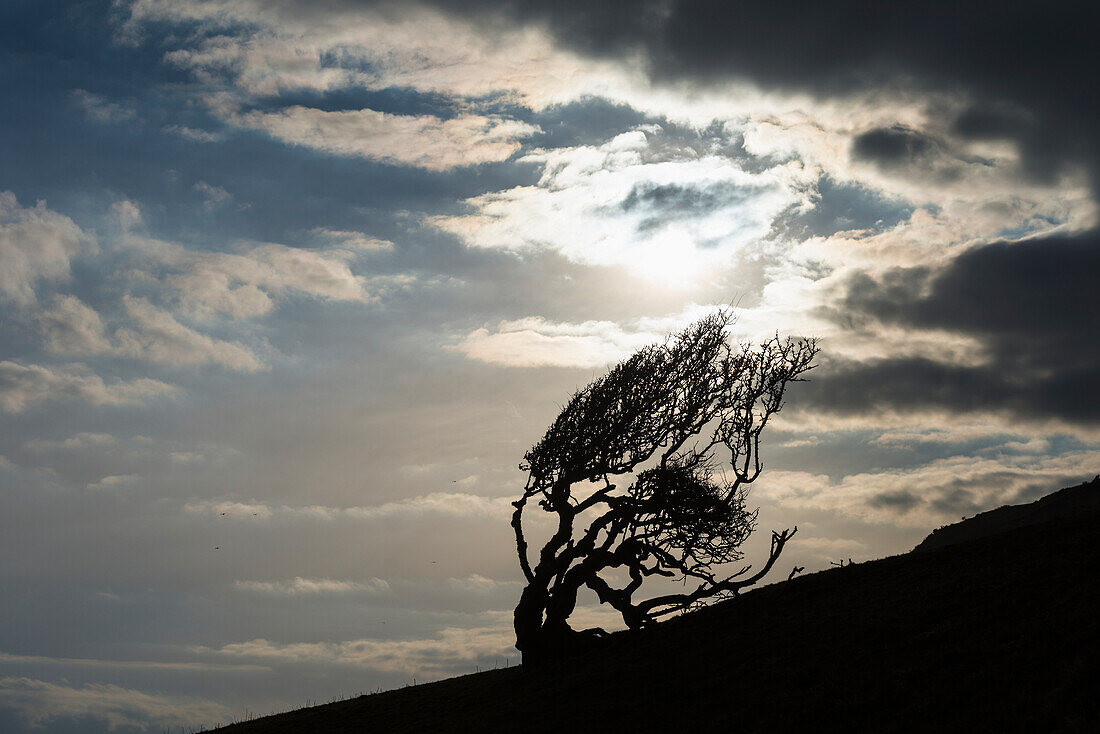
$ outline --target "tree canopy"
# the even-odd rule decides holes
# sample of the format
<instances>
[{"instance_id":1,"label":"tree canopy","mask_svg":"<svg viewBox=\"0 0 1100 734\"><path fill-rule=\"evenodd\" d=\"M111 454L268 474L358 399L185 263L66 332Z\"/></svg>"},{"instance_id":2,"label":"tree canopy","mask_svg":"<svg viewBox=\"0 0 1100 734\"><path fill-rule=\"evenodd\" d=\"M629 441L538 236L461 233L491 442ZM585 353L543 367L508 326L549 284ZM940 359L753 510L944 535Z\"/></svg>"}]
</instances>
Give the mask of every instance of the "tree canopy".
<instances>
[{"instance_id":1,"label":"tree canopy","mask_svg":"<svg viewBox=\"0 0 1100 734\"><path fill-rule=\"evenodd\" d=\"M782 408L787 387L810 369L818 348L814 340L771 338L756 346L730 344L732 310L718 310L659 343L641 349L574 394L540 440L525 455L520 468L529 475L512 517L519 560L526 582L514 615L517 644L527 662L538 661L569 645L577 634L567 624L584 586L621 613L627 626L638 629L667 615L737 593L765 577L796 529L772 533L770 556L754 575L748 565L727 574L727 564L742 561L741 546L757 526L757 512L747 507L746 489L761 474L760 437L770 418ZM530 558L523 514L532 506L548 514L553 530L536 558ZM684 588L641 599L634 598L649 578L684 580Z\"/></svg>"}]
</instances>

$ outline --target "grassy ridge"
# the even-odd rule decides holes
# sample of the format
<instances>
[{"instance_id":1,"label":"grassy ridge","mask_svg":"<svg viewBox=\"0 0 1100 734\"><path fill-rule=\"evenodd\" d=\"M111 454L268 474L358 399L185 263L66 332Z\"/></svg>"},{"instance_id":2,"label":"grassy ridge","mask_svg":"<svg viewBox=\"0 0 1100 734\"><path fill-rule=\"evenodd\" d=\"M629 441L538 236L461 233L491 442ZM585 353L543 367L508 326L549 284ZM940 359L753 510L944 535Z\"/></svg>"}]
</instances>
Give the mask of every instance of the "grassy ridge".
<instances>
[{"instance_id":1,"label":"grassy ridge","mask_svg":"<svg viewBox=\"0 0 1100 734\"><path fill-rule=\"evenodd\" d=\"M1093 480L1054 492L1028 504L1005 506L981 513L963 521L936 529L916 547L916 551L930 550L1052 520L1075 517L1088 512L1100 512L1100 475Z\"/></svg>"},{"instance_id":2,"label":"grassy ridge","mask_svg":"<svg viewBox=\"0 0 1100 734\"><path fill-rule=\"evenodd\" d=\"M597 650L538 671L512 667L295 711L217 730L232 733L492 731L786 731L804 727L812 731L1100 731L1100 702L1084 673L1100 671L1100 632L1096 588L1100 570L1100 513L1086 513L939 548L821 572L754 591L740 599L687 615L642 632L615 634Z\"/></svg>"}]
</instances>

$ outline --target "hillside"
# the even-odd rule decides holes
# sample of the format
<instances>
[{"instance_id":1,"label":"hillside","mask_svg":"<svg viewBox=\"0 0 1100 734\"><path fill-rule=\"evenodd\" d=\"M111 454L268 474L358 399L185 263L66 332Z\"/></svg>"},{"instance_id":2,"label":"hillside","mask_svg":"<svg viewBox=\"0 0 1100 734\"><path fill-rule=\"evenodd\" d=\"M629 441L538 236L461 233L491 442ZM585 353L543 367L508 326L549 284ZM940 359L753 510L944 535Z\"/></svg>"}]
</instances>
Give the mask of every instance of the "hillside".
<instances>
[{"instance_id":1,"label":"hillside","mask_svg":"<svg viewBox=\"0 0 1100 734\"><path fill-rule=\"evenodd\" d=\"M300 710L219 729L227 734L278 734L286 732L568 731L790 731L804 726L813 731L1098 731L1100 703L1084 674L1100 664L1100 619L1095 584L1100 575L1100 513L1060 517L915 553L830 570L756 590L737 600L681 617L644 632L615 634L600 649L539 671L512 667Z\"/></svg>"},{"instance_id":2,"label":"hillside","mask_svg":"<svg viewBox=\"0 0 1100 734\"><path fill-rule=\"evenodd\" d=\"M1055 519L1079 516L1084 513L1100 511L1100 475L1093 480L1054 492L1028 504L1004 506L979 514L966 520L936 529L913 550L920 551L929 550Z\"/></svg>"}]
</instances>

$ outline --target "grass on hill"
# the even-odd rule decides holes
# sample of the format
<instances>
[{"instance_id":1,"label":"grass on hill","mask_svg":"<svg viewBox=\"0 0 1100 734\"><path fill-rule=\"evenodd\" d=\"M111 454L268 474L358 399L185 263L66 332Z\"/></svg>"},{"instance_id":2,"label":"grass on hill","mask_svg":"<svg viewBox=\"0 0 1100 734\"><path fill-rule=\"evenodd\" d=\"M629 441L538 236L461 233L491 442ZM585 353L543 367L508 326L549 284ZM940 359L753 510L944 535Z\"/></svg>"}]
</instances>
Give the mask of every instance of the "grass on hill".
<instances>
[{"instance_id":1,"label":"grass on hill","mask_svg":"<svg viewBox=\"0 0 1100 734\"><path fill-rule=\"evenodd\" d=\"M617 633L594 650L540 669L507 668L308 708L218 729L229 734L482 731L550 732L567 731L876 731L1100 731L1100 699L1090 676L1100 670L1100 619L1095 586L1100 575L1100 513L1088 511L934 549L825 571L767 587L643 631Z\"/></svg>"}]
</instances>

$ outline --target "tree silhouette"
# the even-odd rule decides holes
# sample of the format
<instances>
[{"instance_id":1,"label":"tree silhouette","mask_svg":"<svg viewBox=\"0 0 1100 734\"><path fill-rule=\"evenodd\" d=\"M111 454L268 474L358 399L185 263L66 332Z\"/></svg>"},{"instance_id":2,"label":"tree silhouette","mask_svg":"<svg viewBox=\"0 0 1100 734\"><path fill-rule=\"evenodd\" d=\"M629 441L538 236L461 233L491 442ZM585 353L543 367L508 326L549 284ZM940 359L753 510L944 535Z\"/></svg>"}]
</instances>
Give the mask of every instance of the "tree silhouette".
<instances>
[{"instance_id":1,"label":"tree silhouette","mask_svg":"<svg viewBox=\"0 0 1100 734\"><path fill-rule=\"evenodd\" d=\"M581 635L603 634L603 630L573 631L568 624L582 586L591 589L600 600L619 611L629 628L640 628L664 616L736 594L767 575L796 529L772 533L770 554L761 569L750 576L751 565L726 576L720 567L743 559L740 547L756 527L757 512L746 507L746 489L760 475L759 438L770 417L781 409L786 387L810 369L817 350L816 341L773 338L756 347L730 345L731 310L718 310L658 344L646 346L573 395L544 435L526 454L520 467L529 477L512 517L519 559L526 583L514 613L517 644L525 663L539 662L575 645ZM553 530L535 560L529 558L523 518L530 501L549 516ZM652 576L684 581L683 591L668 587L665 593L638 601L633 597ZM723 446L727 450L732 482L714 455Z\"/></svg>"}]
</instances>

